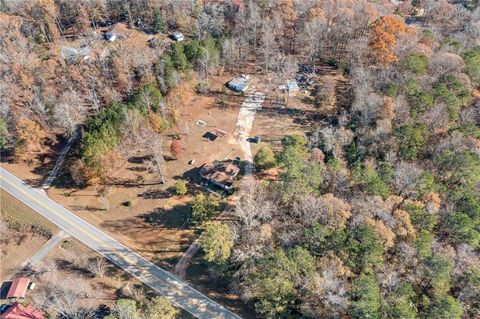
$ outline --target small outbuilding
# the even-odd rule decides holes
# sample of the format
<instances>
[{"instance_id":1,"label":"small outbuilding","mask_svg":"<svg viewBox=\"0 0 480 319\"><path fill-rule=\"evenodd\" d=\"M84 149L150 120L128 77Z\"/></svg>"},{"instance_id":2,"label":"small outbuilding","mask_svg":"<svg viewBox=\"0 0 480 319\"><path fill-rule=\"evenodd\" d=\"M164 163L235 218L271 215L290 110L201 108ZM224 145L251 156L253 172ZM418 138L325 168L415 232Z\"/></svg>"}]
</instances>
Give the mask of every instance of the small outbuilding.
<instances>
[{"instance_id":1,"label":"small outbuilding","mask_svg":"<svg viewBox=\"0 0 480 319\"><path fill-rule=\"evenodd\" d=\"M127 27L125 24L121 23L115 23L109 28L105 34L105 39L110 42L114 41L118 38L123 38L127 37Z\"/></svg>"},{"instance_id":2,"label":"small outbuilding","mask_svg":"<svg viewBox=\"0 0 480 319\"><path fill-rule=\"evenodd\" d=\"M279 90L283 92L284 92L286 89L289 94L291 93L295 93L299 91L299 87L297 81L295 80L290 80L288 81L287 81L286 85L280 85L278 88Z\"/></svg>"},{"instance_id":3,"label":"small outbuilding","mask_svg":"<svg viewBox=\"0 0 480 319\"><path fill-rule=\"evenodd\" d=\"M61 48L61 53L64 59L69 63L73 64L81 61L85 61L89 59L91 55L91 51L90 48L85 46L78 49L77 48L69 47L65 47Z\"/></svg>"},{"instance_id":4,"label":"small outbuilding","mask_svg":"<svg viewBox=\"0 0 480 319\"><path fill-rule=\"evenodd\" d=\"M248 76L243 75L239 77L233 79L227 83L227 87L236 92L245 92L248 88L249 79Z\"/></svg>"},{"instance_id":5,"label":"small outbuilding","mask_svg":"<svg viewBox=\"0 0 480 319\"><path fill-rule=\"evenodd\" d=\"M173 32L171 36L173 40L180 42L181 41L185 40L185 39L184 35L180 32L176 31L177 32Z\"/></svg>"},{"instance_id":6,"label":"small outbuilding","mask_svg":"<svg viewBox=\"0 0 480 319\"><path fill-rule=\"evenodd\" d=\"M26 278L17 278L13 280L7 293L7 298L24 298L27 290L30 283L30 279Z\"/></svg>"},{"instance_id":7,"label":"small outbuilding","mask_svg":"<svg viewBox=\"0 0 480 319\"><path fill-rule=\"evenodd\" d=\"M0 315L0 319L45 319L43 315L36 309L32 306L30 305L24 306L17 302L16 302L10 306L4 313Z\"/></svg>"},{"instance_id":8,"label":"small outbuilding","mask_svg":"<svg viewBox=\"0 0 480 319\"><path fill-rule=\"evenodd\" d=\"M227 191L232 191L235 178L240 173L240 167L232 161L215 161L209 165L205 165L201 168L200 173L201 178L208 182L213 184Z\"/></svg>"}]
</instances>

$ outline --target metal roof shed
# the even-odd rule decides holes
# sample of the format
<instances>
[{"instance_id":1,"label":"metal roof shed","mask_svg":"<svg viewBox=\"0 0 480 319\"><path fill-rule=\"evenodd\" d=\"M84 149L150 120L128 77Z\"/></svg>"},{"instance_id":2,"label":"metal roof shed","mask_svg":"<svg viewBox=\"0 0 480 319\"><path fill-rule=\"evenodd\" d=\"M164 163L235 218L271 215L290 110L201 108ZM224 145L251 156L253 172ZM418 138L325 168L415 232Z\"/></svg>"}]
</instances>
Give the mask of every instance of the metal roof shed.
<instances>
[{"instance_id":1,"label":"metal roof shed","mask_svg":"<svg viewBox=\"0 0 480 319\"><path fill-rule=\"evenodd\" d=\"M7 293L7 298L24 298L29 284L30 283L30 279L26 278L18 278L13 280L9 289Z\"/></svg>"},{"instance_id":2,"label":"metal roof shed","mask_svg":"<svg viewBox=\"0 0 480 319\"><path fill-rule=\"evenodd\" d=\"M228 82L227 85L231 90L238 92L243 92L247 90L248 86L248 80L244 77L237 77Z\"/></svg>"},{"instance_id":3,"label":"metal roof shed","mask_svg":"<svg viewBox=\"0 0 480 319\"><path fill-rule=\"evenodd\" d=\"M16 302L8 308L4 313L0 315L0 319L44 319L44 316L36 309L31 306L32 305L23 306L17 302Z\"/></svg>"}]
</instances>

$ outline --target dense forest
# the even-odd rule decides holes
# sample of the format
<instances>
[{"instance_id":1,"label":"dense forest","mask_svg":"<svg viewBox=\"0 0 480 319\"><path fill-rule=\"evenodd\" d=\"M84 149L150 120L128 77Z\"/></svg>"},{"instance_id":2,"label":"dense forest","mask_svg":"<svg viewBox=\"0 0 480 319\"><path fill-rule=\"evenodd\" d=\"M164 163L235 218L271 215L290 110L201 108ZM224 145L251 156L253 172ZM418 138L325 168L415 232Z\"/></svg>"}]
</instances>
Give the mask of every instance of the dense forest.
<instances>
[{"instance_id":1,"label":"dense forest","mask_svg":"<svg viewBox=\"0 0 480 319\"><path fill-rule=\"evenodd\" d=\"M136 144L152 151L152 167L162 178L162 132L175 125L179 114L194 94L208 90L210 76L225 70L240 72L247 63L255 63L257 72L287 79L296 74L299 64L313 66L330 65L348 78L351 100L338 106L336 95L320 85L316 90L313 102L323 118L304 135L285 135L280 149L264 144L255 157L256 173L278 170L276 180L243 181L231 223L207 224L201 247L215 277L254 308L260 318L475 318L480 316L480 13L479 0L450 1L284 0L204 0L101 0L79 1L60 0L0 1L0 146L13 160L28 161L39 153L50 152L48 146L61 136L69 137L81 127L81 140L69 172L78 185L101 184L128 155ZM97 37L106 22L124 22L133 34L128 41L105 46ZM61 54L62 47L88 45L93 55L88 62L68 63ZM165 35L174 29L183 32L191 40L169 44L167 37L148 39L147 34Z\"/></svg>"}]
</instances>

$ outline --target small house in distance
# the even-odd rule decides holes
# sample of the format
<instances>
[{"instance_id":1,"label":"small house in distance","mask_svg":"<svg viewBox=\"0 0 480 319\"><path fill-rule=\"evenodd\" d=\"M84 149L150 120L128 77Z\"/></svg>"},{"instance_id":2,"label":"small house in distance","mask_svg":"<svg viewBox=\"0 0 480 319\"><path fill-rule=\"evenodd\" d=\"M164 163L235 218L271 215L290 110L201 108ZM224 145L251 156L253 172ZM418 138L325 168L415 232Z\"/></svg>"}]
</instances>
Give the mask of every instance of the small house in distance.
<instances>
[{"instance_id":1,"label":"small house in distance","mask_svg":"<svg viewBox=\"0 0 480 319\"><path fill-rule=\"evenodd\" d=\"M69 47L65 47L61 48L61 53L63 57L67 62L72 64L75 63L88 60L90 57L91 53L90 48L85 46L78 49L77 48Z\"/></svg>"},{"instance_id":2,"label":"small house in distance","mask_svg":"<svg viewBox=\"0 0 480 319\"><path fill-rule=\"evenodd\" d=\"M235 78L230 81L227 84L226 83L227 87L236 92L245 92L248 88L248 83L249 77L246 75L242 75L242 76Z\"/></svg>"},{"instance_id":3,"label":"small house in distance","mask_svg":"<svg viewBox=\"0 0 480 319\"><path fill-rule=\"evenodd\" d=\"M179 42L184 40L185 39L184 35L180 32L176 31L177 32L173 32L171 36L172 39Z\"/></svg>"},{"instance_id":4,"label":"small house in distance","mask_svg":"<svg viewBox=\"0 0 480 319\"><path fill-rule=\"evenodd\" d=\"M30 283L30 279L26 278L17 278L13 280L7 293L7 298L24 298L27 290Z\"/></svg>"},{"instance_id":5,"label":"small house in distance","mask_svg":"<svg viewBox=\"0 0 480 319\"><path fill-rule=\"evenodd\" d=\"M200 175L202 179L224 190L229 192L233 190L234 181L236 177L240 171L240 167L231 161L214 161L212 164L203 166L200 171Z\"/></svg>"},{"instance_id":6,"label":"small house in distance","mask_svg":"<svg viewBox=\"0 0 480 319\"><path fill-rule=\"evenodd\" d=\"M5 312L0 315L0 319L44 319L44 316L36 309L32 306L30 305L24 306L16 302L10 306Z\"/></svg>"},{"instance_id":7,"label":"small house in distance","mask_svg":"<svg viewBox=\"0 0 480 319\"><path fill-rule=\"evenodd\" d=\"M295 95L295 93L299 91L299 87L297 81L295 80L291 80L287 81L286 85L281 85L278 87L280 91L285 92L285 90L287 91L289 95Z\"/></svg>"},{"instance_id":8,"label":"small house in distance","mask_svg":"<svg viewBox=\"0 0 480 319\"><path fill-rule=\"evenodd\" d=\"M118 38L125 38L127 35L127 27L125 24L121 23L115 23L109 28L105 34L105 39L110 42L114 41Z\"/></svg>"}]
</instances>

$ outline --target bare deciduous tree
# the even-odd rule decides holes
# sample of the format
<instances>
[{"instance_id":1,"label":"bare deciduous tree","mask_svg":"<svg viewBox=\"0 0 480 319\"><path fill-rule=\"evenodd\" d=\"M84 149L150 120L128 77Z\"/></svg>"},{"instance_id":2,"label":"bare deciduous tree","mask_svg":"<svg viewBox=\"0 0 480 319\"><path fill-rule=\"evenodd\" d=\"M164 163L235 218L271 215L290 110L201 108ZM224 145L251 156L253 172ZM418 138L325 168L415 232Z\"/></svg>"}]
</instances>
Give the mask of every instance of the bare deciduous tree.
<instances>
[{"instance_id":1,"label":"bare deciduous tree","mask_svg":"<svg viewBox=\"0 0 480 319\"><path fill-rule=\"evenodd\" d=\"M104 258L98 257L90 260L87 264L87 270L97 277L103 278L105 275L108 268L108 265Z\"/></svg>"}]
</instances>

